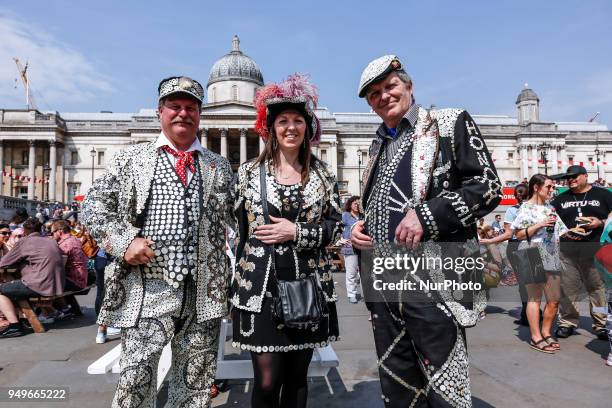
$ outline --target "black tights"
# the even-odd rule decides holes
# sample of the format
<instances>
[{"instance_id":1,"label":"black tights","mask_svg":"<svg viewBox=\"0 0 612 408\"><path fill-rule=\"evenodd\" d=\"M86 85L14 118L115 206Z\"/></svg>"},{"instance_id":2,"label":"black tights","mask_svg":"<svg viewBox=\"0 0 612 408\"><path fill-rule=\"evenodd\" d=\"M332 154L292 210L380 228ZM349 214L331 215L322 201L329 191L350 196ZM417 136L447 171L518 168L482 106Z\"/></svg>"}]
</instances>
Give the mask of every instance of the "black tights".
<instances>
[{"instance_id":1,"label":"black tights","mask_svg":"<svg viewBox=\"0 0 612 408\"><path fill-rule=\"evenodd\" d=\"M305 408L307 400L307 372L313 353L312 349L298 351L263 353L251 353L254 372L254 383L252 395L252 408Z\"/></svg>"}]
</instances>

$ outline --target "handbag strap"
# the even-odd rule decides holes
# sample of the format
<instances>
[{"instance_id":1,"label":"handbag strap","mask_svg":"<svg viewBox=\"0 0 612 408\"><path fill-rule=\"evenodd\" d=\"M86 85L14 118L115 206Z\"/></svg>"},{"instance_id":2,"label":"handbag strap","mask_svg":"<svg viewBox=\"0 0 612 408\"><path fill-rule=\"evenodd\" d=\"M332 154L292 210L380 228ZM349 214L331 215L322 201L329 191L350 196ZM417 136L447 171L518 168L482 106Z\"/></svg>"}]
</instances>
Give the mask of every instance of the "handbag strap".
<instances>
[{"instance_id":1,"label":"handbag strap","mask_svg":"<svg viewBox=\"0 0 612 408\"><path fill-rule=\"evenodd\" d=\"M529 246L531 242L528 230L529 226L525 228L526 239L528 244Z\"/></svg>"},{"instance_id":2,"label":"handbag strap","mask_svg":"<svg viewBox=\"0 0 612 408\"><path fill-rule=\"evenodd\" d=\"M260 177L260 193L261 197L264 220L267 225L271 223L269 215L268 203L267 196L267 185L265 164L263 160L259 165ZM276 274L275 261L275 250L274 245L267 244L263 243L270 249L271 255L271 270L278 283L278 278Z\"/></svg>"}]
</instances>

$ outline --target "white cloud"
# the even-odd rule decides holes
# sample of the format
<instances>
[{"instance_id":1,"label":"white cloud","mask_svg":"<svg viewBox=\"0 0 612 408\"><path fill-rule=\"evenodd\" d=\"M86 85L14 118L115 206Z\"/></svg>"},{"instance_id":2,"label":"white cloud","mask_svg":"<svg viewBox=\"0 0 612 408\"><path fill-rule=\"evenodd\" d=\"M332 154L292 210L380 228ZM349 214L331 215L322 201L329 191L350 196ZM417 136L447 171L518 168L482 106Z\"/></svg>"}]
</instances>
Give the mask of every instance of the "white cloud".
<instances>
[{"instance_id":1,"label":"white cloud","mask_svg":"<svg viewBox=\"0 0 612 408\"><path fill-rule=\"evenodd\" d=\"M85 101L99 97L99 93L110 93L113 89L110 80L98 70L84 55L57 39L50 33L30 25L18 18L0 11L0 81L0 107L25 107L25 93L13 57L19 58L22 64L29 62L28 70L30 81L39 109L54 109L67 101L76 102ZM15 90L15 78L19 79Z\"/></svg>"}]
</instances>

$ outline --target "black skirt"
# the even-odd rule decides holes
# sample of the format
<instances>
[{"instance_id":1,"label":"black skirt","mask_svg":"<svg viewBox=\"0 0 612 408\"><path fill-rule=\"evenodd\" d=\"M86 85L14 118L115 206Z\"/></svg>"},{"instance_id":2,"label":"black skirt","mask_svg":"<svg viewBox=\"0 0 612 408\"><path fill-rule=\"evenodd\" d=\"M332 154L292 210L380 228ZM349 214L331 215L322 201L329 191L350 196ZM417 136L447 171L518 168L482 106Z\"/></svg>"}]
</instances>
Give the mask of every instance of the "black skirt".
<instances>
[{"instance_id":1,"label":"black skirt","mask_svg":"<svg viewBox=\"0 0 612 408\"><path fill-rule=\"evenodd\" d=\"M233 346L240 349L258 352L283 352L324 347L331 342L338 340L339 329L335 302L328 302L329 314L323 318L316 329L292 329L284 327L279 329L274 321L271 308L272 302L272 297L264 297L261 312L257 313L234 308L232 312L233 330Z\"/></svg>"}]
</instances>

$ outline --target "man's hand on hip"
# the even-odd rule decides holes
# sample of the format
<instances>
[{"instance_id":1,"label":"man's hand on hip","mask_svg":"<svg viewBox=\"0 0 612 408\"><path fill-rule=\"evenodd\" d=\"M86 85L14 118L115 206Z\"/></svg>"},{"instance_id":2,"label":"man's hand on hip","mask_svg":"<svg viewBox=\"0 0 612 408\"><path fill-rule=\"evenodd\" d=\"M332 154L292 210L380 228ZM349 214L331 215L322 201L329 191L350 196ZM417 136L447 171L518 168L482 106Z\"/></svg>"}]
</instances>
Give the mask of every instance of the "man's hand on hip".
<instances>
[{"instance_id":1,"label":"man's hand on hip","mask_svg":"<svg viewBox=\"0 0 612 408\"><path fill-rule=\"evenodd\" d=\"M400 245L404 245L410 249L415 248L423 236L423 229L416 213L414 209L410 209L395 230L395 236L396 242Z\"/></svg>"},{"instance_id":2,"label":"man's hand on hip","mask_svg":"<svg viewBox=\"0 0 612 408\"><path fill-rule=\"evenodd\" d=\"M149 263L155 255L154 251L149 247L154 242L148 239L136 237L130 244L125 252L124 259L128 264L133 265L140 265Z\"/></svg>"},{"instance_id":3,"label":"man's hand on hip","mask_svg":"<svg viewBox=\"0 0 612 408\"><path fill-rule=\"evenodd\" d=\"M356 222L351 231L351 242L354 247L363 250L371 249L373 245L372 242L372 238L364 233L364 221L361 220Z\"/></svg>"}]
</instances>

